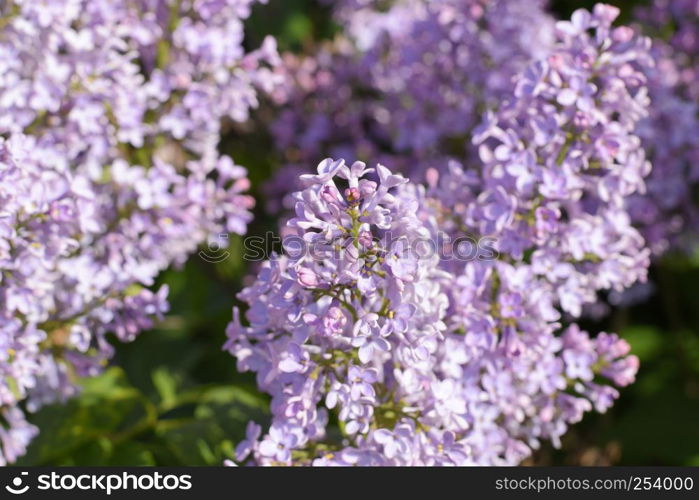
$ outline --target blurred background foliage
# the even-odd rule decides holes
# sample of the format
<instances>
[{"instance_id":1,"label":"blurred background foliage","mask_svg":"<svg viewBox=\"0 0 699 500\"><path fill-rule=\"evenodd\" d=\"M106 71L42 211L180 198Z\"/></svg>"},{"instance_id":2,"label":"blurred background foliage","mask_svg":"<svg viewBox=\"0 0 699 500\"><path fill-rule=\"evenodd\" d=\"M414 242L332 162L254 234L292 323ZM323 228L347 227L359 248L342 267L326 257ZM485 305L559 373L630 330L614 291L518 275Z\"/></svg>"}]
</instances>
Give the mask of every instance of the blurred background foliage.
<instances>
[{"instance_id":1,"label":"blurred background foliage","mask_svg":"<svg viewBox=\"0 0 699 500\"><path fill-rule=\"evenodd\" d=\"M269 400L257 392L254 377L236 372L235 360L221 349L237 291L243 286L245 275L252 271L242 259L242 238L234 237L230 242L231 257L215 265L195 255L182 269L167 270L159 280L170 287L171 311L165 321L127 345L115 343L116 354L111 367L100 377L84 381L82 394L66 404L46 407L31 418L43 430L18 465L217 465L232 457L235 443L242 438L249 419L265 424ZM655 293L641 305L615 309L602 321L584 325L593 331L609 330L619 332L629 341L642 363L636 383L625 390L614 408L604 415L589 415L566 435L560 451L546 445L526 463L541 465L699 465L699 292L699 252L696 256L668 255L650 272ZM311 0L274 0L258 7L248 23L247 44L256 48L267 33L277 37L281 50L300 52L310 49L319 40L331 37L339 28L331 23L328 9ZM275 222L264 213L260 187L276 165L271 140L261 124L272 110L262 108L253 123L230 130L220 148L249 170L258 205L249 236L276 230ZM552 0L552 9L563 18L579 7L591 8L595 1ZM622 11L622 21L628 20L637 0L612 0Z\"/></svg>"}]
</instances>

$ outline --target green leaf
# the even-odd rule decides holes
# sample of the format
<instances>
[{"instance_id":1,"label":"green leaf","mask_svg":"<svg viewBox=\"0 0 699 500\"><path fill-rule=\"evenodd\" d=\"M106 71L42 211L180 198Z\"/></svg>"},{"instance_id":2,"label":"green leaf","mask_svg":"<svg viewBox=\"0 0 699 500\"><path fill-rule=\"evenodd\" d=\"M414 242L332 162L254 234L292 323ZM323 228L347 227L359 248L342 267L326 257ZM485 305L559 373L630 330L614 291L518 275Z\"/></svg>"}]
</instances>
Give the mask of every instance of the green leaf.
<instances>
[{"instance_id":1,"label":"green leaf","mask_svg":"<svg viewBox=\"0 0 699 500\"><path fill-rule=\"evenodd\" d=\"M114 449L109 458L107 465L118 466L150 466L157 465L153 454L146 444L135 442L127 442Z\"/></svg>"},{"instance_id":2,"label":"green leaf","mask_svg":"<svg viewBox=\"0 0 699 500\"><path fill-rule=\"evenodd\" d=\"M645 362L656 357L661 353L663 346L663 335L659 330L652 326L639 325L625 329L622 333L622 337L628 341L631 346L632 353L638 356L641 361Z\"/></svg>"},{"instance_id":3,"label":"green leaf","mask_svg":"<svg viewBox=\"0 0 699 500\"><path fill-rule=\"evenodd\" d=\"M233 457L234 443L244 438L246 425L251 420L264 422L269 419L266 414L268 406L266 399L237 387L231 386L219 386L197 391L198 402L191 418L176 420L163 420L158 423L157 434L180 463L190 465L220 465L224 459Z\"/></svg>"},{"instance_id":4,"label":"green leaf","mask_svg":"<svg viewBox=\"0 0 699 500\"><path fill-rule=\"evenodd\" d=\"M104 374L84 381L82 394L64 404L57 404L46 406L33 416L32 422L39 427L40 433L30 446L28 452L19 463L26 464L87 465L105 463L115 447L130 436L131 432L141 423L145 421L152 410L147 400L135 389L129 385L123 372L120 368L113 367L108 369Z\"/></svg>"},{"instance_id":5,"label":"green leaf","mask_svg":"<svg viewBox=\"0 0 699 500\"><path fill-rule=\"evenodd\" d=\"M177 396L177 388L178 384L173 375L166 369L161 367L160 367L152 372L152 380L155 387L158 392L160 398L161 406L168 408L176 406Z\"/></svg>"}]
</instances>

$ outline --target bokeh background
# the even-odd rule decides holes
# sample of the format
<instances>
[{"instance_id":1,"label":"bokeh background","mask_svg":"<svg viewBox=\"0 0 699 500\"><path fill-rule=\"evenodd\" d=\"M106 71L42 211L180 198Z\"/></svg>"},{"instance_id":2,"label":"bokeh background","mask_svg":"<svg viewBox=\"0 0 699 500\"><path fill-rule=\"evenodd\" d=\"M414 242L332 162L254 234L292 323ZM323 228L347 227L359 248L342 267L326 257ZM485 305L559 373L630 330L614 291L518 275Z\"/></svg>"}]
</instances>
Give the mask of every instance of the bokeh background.
<instances>
[{"instance_id":1,"label":"bokeh background","mask_svg":"<svg viewBox=\"0 0 699 500\"><path fill-rule=\"evenodd\" d=\"M171 314L157 328L143 333L131 344L114 343L117 354L104 374L85 382L82 394L67 404L46 407L30 418L43 430L17 465L218 465L233 456L234 444L243 437L248 419L265 422L268 400L256 391L253 376L236 373L235 360L221 350L231 312L250 266L242 260L242 238L230 237L230 257L215 265L195 255L183 268L166 271L159 280L170 287ZM606 415L590 414L567 434L559 451L547 444L526 463L540 465L699 465L699 253L692 256L667 253L651 270L652 293L644 302L630 307L616 307L601 321L590 320L584 325L592 331L609 330L618 332L631 343L633 352L642 360L636 384L622 391L622 397ZM331 23L328 9L311 0L278 0L259 6L247 24L246 44L257 48L265 34L274 34L283 50L307 52L320 40L331 37L339 29ZM219 147L249 169L257 204L255 222L249 227L249 236L276 230L276 222L265 215L261 184L277 166L269 134L254 122L230 129ZM551 1L551 8L563 18L579 7L591 8L594 1ZM631 9L643 1L610 1L622 9L621 23L629 18ZM263 106L256 115L257 123L262 123L273 109Z\"/></svg>"}]
</instances>

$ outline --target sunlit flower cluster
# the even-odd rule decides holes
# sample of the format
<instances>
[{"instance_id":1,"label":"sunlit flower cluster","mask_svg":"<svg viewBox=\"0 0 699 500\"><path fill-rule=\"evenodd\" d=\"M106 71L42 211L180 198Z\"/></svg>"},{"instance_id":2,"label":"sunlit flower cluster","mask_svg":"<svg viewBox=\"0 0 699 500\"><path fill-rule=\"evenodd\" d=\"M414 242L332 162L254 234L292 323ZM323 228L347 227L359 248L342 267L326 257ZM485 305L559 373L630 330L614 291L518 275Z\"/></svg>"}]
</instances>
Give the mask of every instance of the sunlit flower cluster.
<instances>
[{"instance_id":1,"label":"sunlit flower cluster","mask_svg":"<svg viewBox=\"0 0 699 500\"><path fill-rule=\"evenodd\" d=\"M560 437L588 411L606 412L618 395L616 387L632 383L639 363L623 339L604 332L592 337L572 322L604 290L621 290L645 279L650 254L625 209L628 197L641 192L650 167L635 131L649 104L644 70L653 65L649 41L625 27L611 27L619 10L599 4L593 12L577 11L570 22L557 22L554 48L515 79L510 97L473 132L481 164L470 168L451 162L445 171L427 170L427 186L413 184L379 164L374 173L362 163L325 160L316 175L301 175L302 190L293 195L296 216L286 224L315 251L311 252L286 247L286 254L266 263L254 283L238 296L249 305L245 327L236 309L227 347L238 359L238 369L255 371L260 388L272 395L272 425L266 434L253 422L238 449L238 459L265 465L498 465L519 463L545 440L560 446ZM466 259L425 251L470 235L494 237L496 253ZM339 433L329 430L329 421L339 422Z\"/></svg>"},{"instance_id":2,"label":"sunlit flower cluster","mask_svg":"<svg viewBox=\"0 0 699 500\"><path fill-rule=\"evenodd\" d=\"M167 310L167 287L150 290L159 271L182 262L201 243L222 231L244 234L254 200L245 193L249 184L244 169L216 151L223 121L245 121L261 90L271 91L282 83L274 68L280 62L273 39L267 39L258 51L244 51L242 20L249 15L253 0L208 1L15 0L5 3L0 40L0 169L0 465L21 455L36 429L25 422L21 406L32 411L41 405L74 394L76 376L96 375L113 351L105 335L111 333L128 342Z\"/></svg>"}]
</instances>

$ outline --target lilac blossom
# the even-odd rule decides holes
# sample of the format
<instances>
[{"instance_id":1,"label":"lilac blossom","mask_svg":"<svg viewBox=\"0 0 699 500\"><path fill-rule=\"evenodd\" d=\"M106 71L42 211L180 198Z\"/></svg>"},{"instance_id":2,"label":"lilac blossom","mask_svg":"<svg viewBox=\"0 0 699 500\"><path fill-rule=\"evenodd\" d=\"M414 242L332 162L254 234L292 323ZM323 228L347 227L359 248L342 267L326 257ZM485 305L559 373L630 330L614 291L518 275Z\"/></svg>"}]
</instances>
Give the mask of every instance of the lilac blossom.
<instances>
[{"instance_id":1,"label":"lilac blossom","mask_svg":"<svg viewBox=\"0 0 699 500\"><path fill-rule=\"evenodd\" d=\"M288 90L284 107L273 127L274 136L281 153L283 166L267 186L270 211L294 207L291 198L283 196L300 186L293 180L324 156L356 158L365 162L376 161L421 179L427 167L442 168L450 158L477 160L477 151L468 140L483 111L496 105L509 93L514 76L526 67L531 58L541 56L552 42L554 21L544 10L544 1L525 2L469 0L401 0L393 2L379 2L375 0L334 1L336 19L345 29L345 35L323 45L310 57L286 56L284 66L294 84Z\"/></svg>"},{"instance_id":2,"label":"lilac blossom","mask_svg":"<svg viewBox=\"0 0 699 500\"><path fill-rule=\"evenodd\" d=\"M276 91L283 78L274 69L280 62L273 39L267 38L259 49L247 52L243 48L243 25L255 0L140 0L132 2L61 0L46 2L15 0L6 5L0 49L0 233L0 411L0 462L11 462L22 454L35 429L25 421L22 412L75 394L77 377L98 374L113 352L106 335L113 332L119 340L129 341L167 312L167 287L151 290L158 273L171 265L181 265L200 243L221 232L243 233L252 217L246 170L216 150L225 122L243 122L258 104L258 93Z\"/></svg>"},{"instance_id":3,"label":"lilac blossom","mask_svg":"<svg viewBox=\"0 0 699 500\"><path fill-rule=\"evenodd\" d=\"M695 0L682 0L678 1L656 0L648 7L636 10L637 16L644 30L654 38L653 54L657 65L647 72L652 103L649 117L640 124L639 133L655 167L649 178L647 192L630 200L628 209L636 224L640 227L656 257L670 250L692 251L696 247L699 218L694 197L694 191L699 180L699 138L694 132L699 126L699 44L697 33L699 26L699 3Z\"/></svg>"},{"instance_id":4,"label":"lilac blossom","mask_svg":"<svg viewBox=\"0 0 699 500\"><path fill-rule=\"evenodd\" d=\"M652 65L649 40L612 24L619 10L600 4L591 12L577 10L570 21L556 24L556 42L546 56L535 61L513 82L510 96L472 134L481 162L475 169L454 162L426 171L427 186L411 183L378 164L374 173L362 163L324 160L314 174L300 175L301 190L293 195L296 215L287 226L316 249L313 253L277 256L264 264L255 282L238 295L249 306L244 325L236 308L225 348L237 358L239 370L255 372L260 388L272 396L270 432L251 445L249 435L237 459L263 465L509 465L521 462L546 440L558 446L565 431L590 411L605 412L619 394L617 388L632 383L639 363L626 342L613 334L588 335L573 322L602 290L621 290L645 280L650 253L626 211L626 200L644 190L644 179L650 169L635 128L648 113L647 70ZM468 260L410 253L416 242L439 234L453 241L468 234L495 238L497 258ZM326 428L331 412L337 417L341 438Z\"/></svg>"},{"instance_id":5,"label":"lilac blossom","mask_svg":"<svg viewBox=\"0 0 699 500\"><path fill-rule=\"evenodd\" d=\"M411 250L413 244L429 235L416 216L416 199L394 193L408 181L379 164L373 169L360 162L351 165L328 159L320 164L316 175L303 175L300 181L308 187L293 196L297 201L296 217L287 223L303 240L314 243L314 251L295 256L278 256L266 263L254 284L239 294L251 307L247 315L250 327L244 327L237 318L229 327L227 349L237 357L239 369L255 371L261 388L272 395L273 422L271 431L254 449L254 458L264 464L292 464L296 452L325 437L329 409L336 409L346 433L360 439L382 415L408 393L409 388L396 379L390 368L395 365L417 365L430 372L430 355L437 349L445 327L442 319L448 303L436 279L440 274L437 256L417 260ZM418 410L404 408L406 416Z\"/></svg>"}]
</instances>

